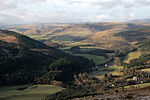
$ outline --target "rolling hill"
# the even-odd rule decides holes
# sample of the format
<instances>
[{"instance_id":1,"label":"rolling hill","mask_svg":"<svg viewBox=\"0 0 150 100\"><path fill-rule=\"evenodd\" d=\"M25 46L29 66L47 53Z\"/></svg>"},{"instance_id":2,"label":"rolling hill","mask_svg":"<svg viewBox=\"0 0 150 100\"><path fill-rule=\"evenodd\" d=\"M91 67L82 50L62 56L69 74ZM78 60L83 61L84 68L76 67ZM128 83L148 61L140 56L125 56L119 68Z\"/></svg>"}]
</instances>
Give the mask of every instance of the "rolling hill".
<instances>
[{"instance_id":1,"label":"rolling hill","mask_svg":"<svg viewBox=\"0 0 150 100\"><path fill-rule=\"evenodd\" d=\"M125 37L120 35L115 35L118 33L126 31L130 31L135 29L140 28L147 26L149 26L149 24L144 25L146 24L133 23L135 24L129 23L121 23L106 22L108 23L104 23L78 24L50 24L52 23L46 24L34 24L20 25L15 27L11 27L7 29L10 30L12 30L28 36L47 44L51 46L58 47L61 45L63 45L63 47L67 47L69 48L73 46L78 45L81 47L88 45L96 45L94 46L86 46L89 47L94 47L106 49L115 49L120 48L120 45L124 45L121 47L125 48L129 46L130 44L126 39Z\"/></svg>"}]
</instances>

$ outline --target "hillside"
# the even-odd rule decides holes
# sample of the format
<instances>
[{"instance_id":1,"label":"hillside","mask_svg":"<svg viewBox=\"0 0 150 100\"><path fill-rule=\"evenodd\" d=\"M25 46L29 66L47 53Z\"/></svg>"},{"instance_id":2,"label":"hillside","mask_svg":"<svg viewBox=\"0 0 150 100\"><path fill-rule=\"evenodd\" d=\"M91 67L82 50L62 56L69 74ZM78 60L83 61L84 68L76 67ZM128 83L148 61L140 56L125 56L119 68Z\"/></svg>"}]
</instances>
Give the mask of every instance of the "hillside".
<instances>
[{"instance_id":1,"label":"hillside","mask_svg":"<svg viewBox=\"0 0 150 100\"><path fill-rule=\"evenodd\" d=\"M150 34L150 27L148 26L144 27L143 27L135 29L128 31L121 32L115 35L117 36L121 36L125 38L125 40L127 40L129 42L135 42L142 41L149 38L150 36L149 32Z\"/></svg>"},{"instance_id":2,"label":"hillside","mask_svg":"<svg viewBox=\"0 0 150 100\"><path fill-rule=\"evenodd\" d=\"M143 41L139 43L138 43L140 50L146 53L150 53L150 39L148 39Z\"/></svg>"},{"instance_id":3,"label":"hillside","mask_svg":"<svg viewBox=\"0 0 150 100\"><path fill-rule=\"evenodd\" d=\"M30 38L24 35L22 35L12 31L2 30L0 30L0 52L1 50L0 59L0 78L0 84L1 86L6 85L16 85L30 83L38 83L51 84L51 81L60 81L62 82L69 81L73 80L73 75L76 74L84 72L89 72L93 63L91 62L87 59L80 57L70 55L63 52L52 47L50 47L40 42ZM67 75L68 77L65 76Z\"/></svg>"}]
</instances>

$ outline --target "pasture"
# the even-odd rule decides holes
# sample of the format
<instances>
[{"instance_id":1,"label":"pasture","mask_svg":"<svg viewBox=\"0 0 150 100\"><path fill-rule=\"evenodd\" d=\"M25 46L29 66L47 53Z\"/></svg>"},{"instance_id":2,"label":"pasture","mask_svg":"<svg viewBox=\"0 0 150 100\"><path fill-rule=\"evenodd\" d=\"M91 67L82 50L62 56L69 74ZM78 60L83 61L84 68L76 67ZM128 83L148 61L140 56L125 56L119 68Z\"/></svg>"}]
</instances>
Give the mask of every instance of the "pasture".
<instances>
[{"instance_id":1,"label":"pasture","mask_svg":"<svg viewBox=\"0 0 150 100\"><path fill-rule=\"evenodd\" d=\"M96 65L97 65L107 62L107 58L106 60L104 56L93 55L89 54L72 54L76 56L81 56L93 61Z\"/></svg>"},{"instance_id":2,"label":"pasture","mask_svg":"<svg viewBox=\"0 0 150 100\"><path fill-rule=\"evenodd\" d=\"M98 65L108 62L111 58L111 56L115 54L111 53L107 53L107 55L110 57L108 58L104 58L106 57L92 54L81 54L83 53L77 54L73 54L72 51L71 51L68 49L60 49L64 52L75 56L81 56L88 59L93 61L96 65ZM80 48L80 51L85 52L83 51L87 52L95 50L97 50L97 48Z\"/></svg>"},{"instance_id":3,"label":"pasture","mask_svg":"<svg viewBox=\"0 0 150 100\"><path fill-rule=\"evenodd\" d=\"M53 94L62 90L63 88L58 86L48 85L23 85L21 86L4 87L1 87L0 90L0 100L40 100L44 99L47 95Z\"/></svg>"}]
</instances>

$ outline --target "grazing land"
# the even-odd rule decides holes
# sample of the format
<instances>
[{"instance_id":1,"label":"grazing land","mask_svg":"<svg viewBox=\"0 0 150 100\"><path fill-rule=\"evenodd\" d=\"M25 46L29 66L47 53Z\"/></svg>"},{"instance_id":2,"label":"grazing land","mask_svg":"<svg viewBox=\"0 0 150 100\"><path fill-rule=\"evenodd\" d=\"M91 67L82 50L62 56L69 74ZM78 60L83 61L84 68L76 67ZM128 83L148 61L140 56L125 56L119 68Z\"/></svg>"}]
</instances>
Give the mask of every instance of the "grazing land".
<instances>
[{"instance_id":1,"label":"grazing land","mask_svg":"<svg viewBox=\"0 0 150 100\"><path fill-rule=\"evenodd\" d=\"M0 92L0 100L39 100L44 99L47 95L52 94L53 94L62 90L63 90L63 88L58 86L48 85L23 85L21 86L4 87L1 87Z\"/></svg>"},{"instance_id":2,"label":"grazing land","mask_svg":"<svg viewBox=\"0 0 150 100\"><path fill-rule=\"evenodd\" d=\"M93 61L96 65L99 65L108 61L107 60L105 57L96 55L86 54L73 54L76 56L81 56Z\"/></svg>"}]
</instances>

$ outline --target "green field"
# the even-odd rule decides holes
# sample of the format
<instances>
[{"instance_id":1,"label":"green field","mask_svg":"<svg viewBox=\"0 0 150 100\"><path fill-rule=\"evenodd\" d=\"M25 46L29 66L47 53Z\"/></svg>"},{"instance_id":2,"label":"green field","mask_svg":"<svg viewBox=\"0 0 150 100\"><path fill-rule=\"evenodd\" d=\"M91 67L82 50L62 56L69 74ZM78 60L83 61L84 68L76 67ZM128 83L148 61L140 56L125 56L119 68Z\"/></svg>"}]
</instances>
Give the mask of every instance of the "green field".
<instances>
[{"instance_id":1,"label":"green field","mask_svg":"<svg viewBox=\"0 0 150 100\"><path fill-rule=\"evenodd\" d=\"M0 90L0 100L39 100L44 99L47 95L52 94L53 94L62 90L64 88L60 87L51 85L22 85L24 86L19 86L5 87L1 87Z\"/></svg>"},{"instance_id":2,"label":"green field","mask_svg":"<svg viewBox=\"0 0 150 100\"><path fill-rule=\"evenodd\" d=\"M65 41L61 42L55 41L53 39L54 44L55 42L58 43L62 43L66 45L68 47L60 48L63 49L69 49L74 46L80 46L80 48L84 48L89 49L87 48L92 49L90 48L95 49L102 49L104 48L100 48L96 46L83 46L86 45L95 45L93 43L87 42L81 42L83 41L79 42L70 42L72 41L64 42Z\"/></svg>"},{"instance_id":3,"label":"green field","mask_svg":"<svg viewBox=\"0 0 150 100\"><path fill-rule=\"evenodd\" d=\"M98 65L106 62L108 60L104 58L106 57L96 55L86 54L73 54L76 56L81 56L93 61L96 65Z\"/></svg>"},{"instance_id":4,"label":"green field","mask_svg":"<svg viewBox=\"0 0 150 100\"><path fill-rule=\"evenodd\" d=\"M150 72L150 68L145 68L147 69L142 69L139 71L143 71Z\"/></svg>"},{"instance_id":5,"label":"green field","mask_svg":"<svg viewBox=\"0 0 150 100\"><path fill-rule=\"evenodd\" d=\"M123 70L123 66L111 66L113 67L103 68L98 68L98 70L91 73L90 74L89 76L99 78L97 79L102 79L103 78L105 74L110 74L120 76L124 74L121 72Z\"/></svg>"},{"instance_id":6,"label":"green field","mask_svg":"<svg viewBox=\"0 0 150 100\"><path fill-rule=\"evenodd\" d=\"M98 65L108 62L111 58L113 54L114 56L114 53L108 53L106 54L110 57L109 58L105 58L104 56L95 55L91 54L73 54L71 50L70 52L70 49L60 49L64 52L75 56L81 56L93 61L96 65ZM97 48L89 48L85 47L87 48L80 48L80 51L84 52L88 52L93 51L99 49Z\"/></svg>"},{"instance_id":7,"label":"green field","mask_svg":"<svg viewBox=\"0 0 150 100\"><path fill-rule=\"evenodd\" d=\"M123 62L128 63L129 63L131 59L132 60L138 58L143 54L139 51L135 51L130 53L129 52L127 59Z\"/></svg>"},{"instance_id":8,"label":"green field","mask_svg":"<svg viewBox=\"0 0 150 100\"><path fill-rule=\"evenodd\" d=\"M142 83L144 84L139 84L127 86L125 86L125 89L136 88L140 88L149 87L150 85L150 83Z\"/></svg>"}]
</instances>

